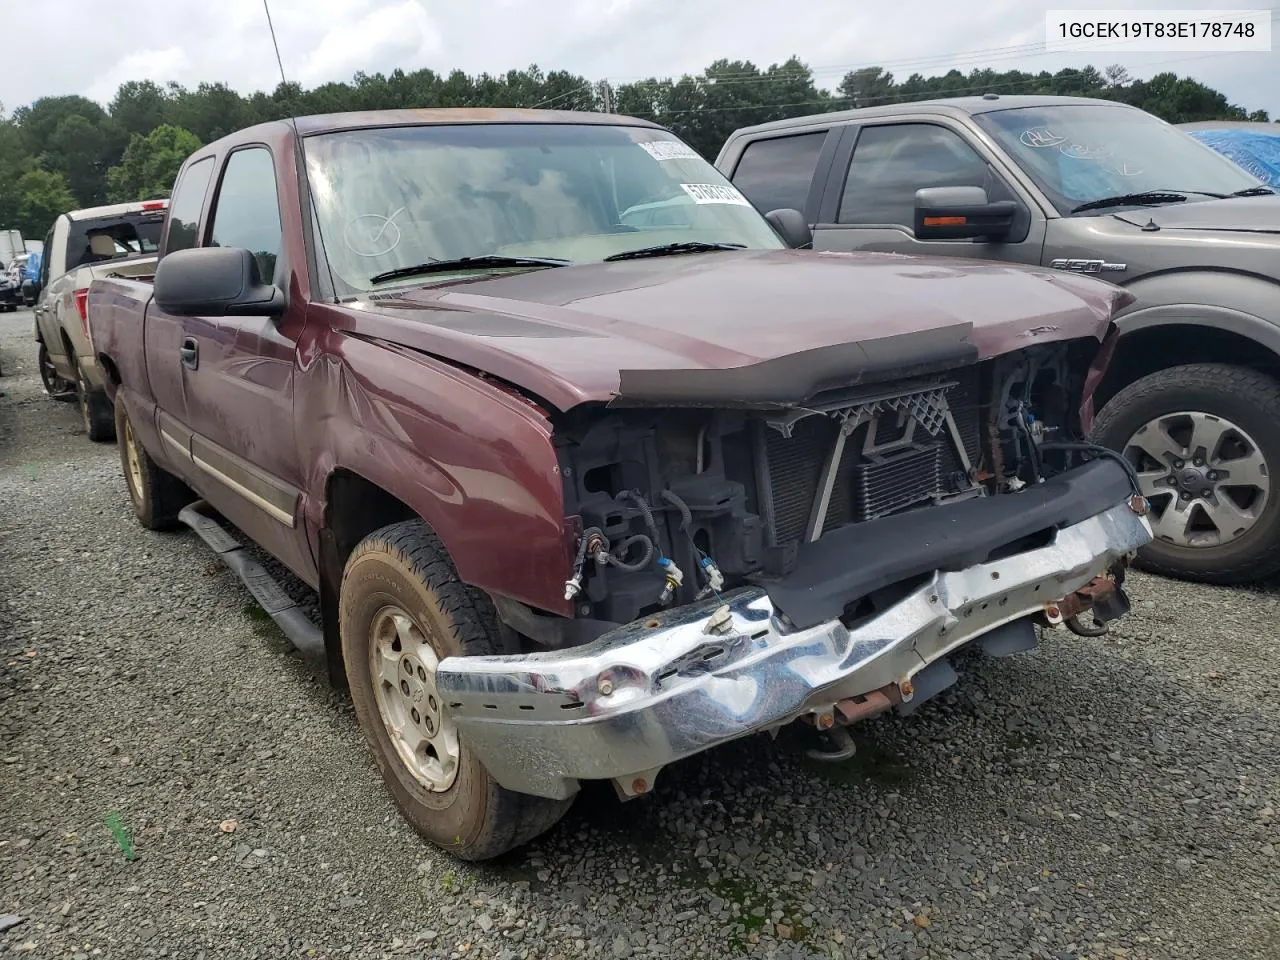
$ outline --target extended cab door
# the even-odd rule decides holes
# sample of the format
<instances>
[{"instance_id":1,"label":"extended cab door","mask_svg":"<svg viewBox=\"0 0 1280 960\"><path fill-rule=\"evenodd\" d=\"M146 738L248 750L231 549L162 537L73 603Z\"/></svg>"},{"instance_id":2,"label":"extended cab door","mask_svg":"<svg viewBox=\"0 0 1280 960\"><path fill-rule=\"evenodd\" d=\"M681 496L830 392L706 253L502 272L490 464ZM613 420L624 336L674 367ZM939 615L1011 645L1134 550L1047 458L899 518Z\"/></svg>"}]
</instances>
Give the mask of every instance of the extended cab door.
<instances>
[{"instance_id":1,"label":"extended cab door","mask_svg":"<svg viewBox=\"0 0 1280 960\"><path fill-rule=\"evenodd\" d=\"M946 255L1039 264L1045 236L1045 220L1038 207L1002 174L998 160L960 124L940 116L926 119L888 120L845 126L825 183L814 233L814 249L839 251L870 250L926 255ZM1007 240L996 242L968 240L918 240L913 231L916 191L925 187L972 186L985 188L990 200L1015 200L1021 207Z\"/></svg>"},{"instance_id":2,"label":"extended cab door","mask_svg":"<svg viewBox=\"0 0 1280 960\"><path fill-rule=\"evenodd\" d=\"M301 486L300 465L293 418L293 400L296 340L300 330L290 326L292 316L301 324L302 310L284 317L184 317L182 341L169 357L156 359L182 369L185 386L185 420L190 432L190 453L199 490L213 506L296 573L313 567L305 534L297 518ZM246 248L254 253L261 278L281 284L281 220L275 159L266 145L249 145L228 154L217 182L204 245Z\"/></svg>"},{"instance_id":3,"label":"extended cab door","mask_svg":"<svg viewBox=\"0 0 1280 960\"><path fill-rule=\"evenodd\" d=\"M185 335L183 318L170 315L159 309L153 298L147 306L143 339L152 408L142 411L148 417L155 415L162 443L158 455L165 460L177 463L178 472L186 478L192 470L189 461L189 431L187 427L187 369L180 361L181 348ZM209 156L187 165L179 176L172 194L163 246L163 255L197 246L199 227L214 173L215 157ZM137 403L146 402L138 396Z\"/></svg>"}]
</instances>

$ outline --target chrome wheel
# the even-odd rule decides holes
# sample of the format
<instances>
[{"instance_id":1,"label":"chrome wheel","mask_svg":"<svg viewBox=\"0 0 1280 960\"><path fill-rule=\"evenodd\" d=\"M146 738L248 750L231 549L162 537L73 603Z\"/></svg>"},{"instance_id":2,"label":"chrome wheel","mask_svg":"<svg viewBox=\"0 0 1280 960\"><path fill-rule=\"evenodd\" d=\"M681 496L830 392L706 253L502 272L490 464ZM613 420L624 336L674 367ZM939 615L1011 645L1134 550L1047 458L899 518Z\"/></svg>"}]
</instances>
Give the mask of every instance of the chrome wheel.
<instances>
[{"instance_id":1,"label":"chrome wheel","mask_svg":"<svg viewBox=\"0 0 1280 960\"><path fill-rule=\"evenodd\" d=\"M143 484L141 463L139 454L133 434L130 422L126 419L124 423L123 443L125 450L127 469L127 479L132 497L136 503L141 502Z\"/></svg>"},{"instance_id":2,"label":"chrome wheel","mask_svg":"<svg viewBox=\"0 0 1280 960\"><path fill-rule=\"evenodd\" d=\"M459 752L457 730L436 689L434 676L440 659L422 629L399 606L387 605L374 616L370 629L370 671L375 698L382 721L399 757L416 780L433 792L443 792L451 787L458 774Z\"/></svg>"},{"instance_id":3,"label":"chrome wheel","mask_svg":"<svg viewBox=\"0 0 1280 960\"><path fill-rule=\"evenodd\" d=\"M1260 447L1249 434L1228 419L1200 412L1177 412L1153 419L1140 428L1126 443L1123 453L1137 469L1144 495L1151 501L1151 523L1156 539L1183 547L1211 547L1230 543L1247 533L1261 518L1269 498L1270 484L1268 468Z\"/></svg>"}]
</instances>

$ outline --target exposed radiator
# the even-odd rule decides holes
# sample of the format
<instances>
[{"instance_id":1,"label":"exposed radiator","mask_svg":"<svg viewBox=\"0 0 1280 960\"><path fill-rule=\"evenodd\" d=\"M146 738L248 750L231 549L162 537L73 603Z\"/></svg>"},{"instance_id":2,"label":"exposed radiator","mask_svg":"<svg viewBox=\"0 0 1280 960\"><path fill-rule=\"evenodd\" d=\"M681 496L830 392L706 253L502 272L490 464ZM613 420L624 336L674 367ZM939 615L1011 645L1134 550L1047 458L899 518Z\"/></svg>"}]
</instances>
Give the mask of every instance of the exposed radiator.
<instances>
[{"instance_id":1,"label":"exposed radiator","mask_svg":"<svg viewBox=\"0 0 1280 960\"><path fill-rule=\"evenodd\" d=\"M946 428L934 436L918 424L911 444L880 454L864 455L863 449L868 427L864 423L849 435L833 487L823 527L823 533L852 522L860 522L893 513L950 491L950 477L963 467ZM836 417L813 414L793 424L789 438L772 428L765 428L766 458L772 495L775 542L782 544L803 539L819 488L823 469L840 428ZM978 369L972 368L950 372L946 378L956 383L946 391L947 402L971 463L978 462L981 430L979 412ZM937 422L923 405L889 400L885 405L878 438L882 442L891 436L901 407Z\"/></svg>"}]
</instances>

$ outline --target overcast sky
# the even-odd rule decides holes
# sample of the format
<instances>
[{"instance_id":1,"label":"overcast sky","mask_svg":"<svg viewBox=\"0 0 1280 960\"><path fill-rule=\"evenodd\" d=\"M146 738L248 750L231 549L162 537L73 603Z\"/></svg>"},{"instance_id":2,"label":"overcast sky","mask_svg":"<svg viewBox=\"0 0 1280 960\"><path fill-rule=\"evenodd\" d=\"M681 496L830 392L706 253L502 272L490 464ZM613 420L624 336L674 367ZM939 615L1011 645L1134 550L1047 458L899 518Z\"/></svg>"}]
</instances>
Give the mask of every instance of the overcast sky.
<instances>
[{"instance_id":1,"label":"overcast sky","mask_svg":"<svg viewBox=\"0 0 1280 960\"><path fill-rule=\"evenodd\" d=\"M913 72L929 74L980 67L1033 70L1122 62L1137 78L1170 69L1222 90L1232 102L1280 116L1280 46L1267 53L1044 54L1046 9L1255 9L1280 7L1280 0L1164 0L1156 3L1055 0L902 0L892 3L845 0L519 0L270 0L286 71L305 86L350 78L356 71L389 72L395 68L500 72L532 64L617 81L698 71L717 58L748 59L763 67L796 54L813 68L819 85L832 87L849 68L883 64L901 80ZM6 13L7 37L0 60L0 102L9 110L45 95L83 94L106 103L122 81L147 78L193 86L202 81L221 81L242 92L273 89L279 78L260 0L50 0L18 5Z\"/></svg>"}]
</instances>

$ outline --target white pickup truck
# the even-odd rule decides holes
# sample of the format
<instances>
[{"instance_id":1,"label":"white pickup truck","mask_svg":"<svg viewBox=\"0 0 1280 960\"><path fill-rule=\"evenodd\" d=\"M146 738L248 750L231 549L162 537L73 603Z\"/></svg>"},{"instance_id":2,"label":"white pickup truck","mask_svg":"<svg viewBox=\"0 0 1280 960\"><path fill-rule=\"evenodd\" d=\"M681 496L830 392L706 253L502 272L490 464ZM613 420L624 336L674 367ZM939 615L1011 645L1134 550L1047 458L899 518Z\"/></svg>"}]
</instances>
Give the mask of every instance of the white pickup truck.
<instances>
[{"instance_id":1,"label":"white pickup truck","mask_svg":"<svg viewBox=\"0 0 1280 960\"><path fill-rule=\"evenodd\" d=\"M89 208L59 215L46 237L35 306L35 336L39 346L39 365L43 386L52 398L79 401L87 434L93 441L108 441L116 438L112 406L104 391L102 373L94 355L87 323L87 293L92 280L108 277L144 277L152 274L169 201L154 200Z\"/></svg>"}]
</instances>

